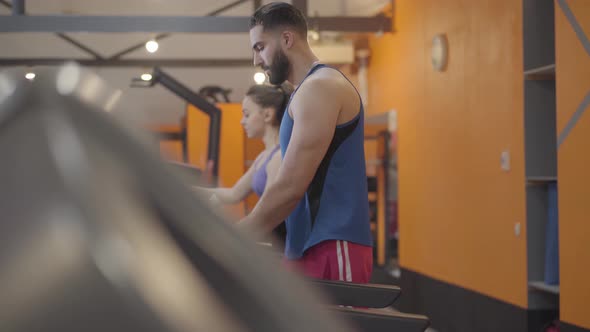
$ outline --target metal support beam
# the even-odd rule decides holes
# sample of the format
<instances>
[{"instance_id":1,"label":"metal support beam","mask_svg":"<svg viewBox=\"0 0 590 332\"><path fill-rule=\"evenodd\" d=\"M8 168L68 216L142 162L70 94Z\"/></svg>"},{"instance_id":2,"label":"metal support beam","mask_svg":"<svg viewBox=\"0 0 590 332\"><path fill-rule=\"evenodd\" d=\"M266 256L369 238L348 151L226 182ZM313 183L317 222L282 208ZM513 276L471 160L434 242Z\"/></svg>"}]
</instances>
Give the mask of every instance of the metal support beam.
<instances>
[{"instance_id":1,"label":"metal support beam","mask_svg":"<svg viewBox=\"0 0 590 332\"><path fill-rule=\"evenodd\" d=\"M118 52L113 55L108 58L110 59L118 59L125 55L126 55L144 47L147 42L147 40L141 43L138 43L123 50ZM162 33L157 35L152 40L159 41L170 36L172 34L166 33Z\"/></svg>"},{"instance_id":2,"label":"metal support beam","mask_svg":"<svg viewBox=\"0 0 590 332\"><path fill-rule=\"evenodd\" d=\"M25 15L25 0L12 0L12 14L16 16Z\"/></svg>"},{"instance_id":3,"label":"metal support beam","mask_svg":"<svg viewBox=\"0 0 590 332\"><path fill-rule=\"evenodd\" d=\"M0 32L80 32L113 33L135 32L140 33L166 32L171 33L175 32L184 33L243 32L247 31L248 21L247 17L202 17L180 16L91 16L69 15L48 15L44 16L7 16L0 18Z\"/></svg>"},{"instance_id":4,"label":"metal support beam","mask_svg":"<svg viewBox=\"0 0 590 332\"><path fill-rule=\"evenodd\" d=\"M135 32L152 33L156 32L165 33L244 33L248 32L249 17L227 16L217 17L165 16L92 16L58 15L56 16L0 16L0 32L84 32L107 33L124 33ZM314 17L309 20L322 31L359 32L391 32L391 19L386 17Z\"/></svg>"},{"instance_id":5,"label":"metal support beam","mask_svg":"<svg viewBox=\"0 0 590 332\"><path fill-rule=\"evenodd\" d=\"M61 33L57 33L56 35L60 38L69 43L89 54L91 55L98 60L104 59L103 58L103 57L95 51L79 42L73 39L65 34Z\"/></svg>"},{"instance_id":6,"label":"metal support beam","mask_svg":"<svg viewBox=\"0 0 590 332\"><path fill-rule=\"evenodd\" d=\"M97 59L102 59L102 56L90 48L62 33L56 33L57 36L67 42L89 54L93 56ZM22 0L22 8L16 9L19 5L15 2L14 6L10 3L5 0L0 0L0 4L1 4L8 8L11 8L13 12L13 15L16 15L15 12L22 10L22 13L18 14L19 15L25 15L24 0Z\"/></svg>"},{"instance_id":7,"label":"metal support beam","mask_svg":"<svg viewBox=\"0 0 590 332\"><path fill-rule=\"evenodd\" d=\"M143 48L147 40L145 42L136 44L128 48L114 54L108 59L117 59L123 56L133 52L139 49ZM216 16L236 6L248 1L250 0L239 0L231 3L209 13L204 16ZM171 35L168 33L157 34L154 40L158 41L168 37Z\"/></svg>"},{"instance_id":8,"label":"metal support beam","mask_svg":"<svg viewBox=\"0 0 590 332\"><path fill-rule=\"evenodd\" d=\"M65 62L72 61L76 62L83 66L100 67L153 67L157 66L166 67L252 67L252 59L249 58L245 59L79 59L57 58L32 58L28 59L24 58L0 58L0 67L15 66L55 66L64 64Z\"/></svg>"},{"instance_id":9,"label":"metal support beam","mask_svg":"<svg viewBox=\"0 0 590 332\"><path fill-rule=\"evenodd\" d=\"M306 17L309 16L308 13L308 7L307 0L292 0L292 2L293 6L301 11Z\"/></svg>"}]
</instances>

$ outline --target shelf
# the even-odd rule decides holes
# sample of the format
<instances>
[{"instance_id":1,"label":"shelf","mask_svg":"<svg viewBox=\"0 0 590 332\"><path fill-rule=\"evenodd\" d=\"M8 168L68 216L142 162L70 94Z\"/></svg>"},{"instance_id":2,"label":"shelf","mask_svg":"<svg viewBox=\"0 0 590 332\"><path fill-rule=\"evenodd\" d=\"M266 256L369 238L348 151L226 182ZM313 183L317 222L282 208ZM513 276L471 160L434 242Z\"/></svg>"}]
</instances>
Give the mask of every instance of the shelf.
<instances>
[{"instance_id":1,"label":"shelf","mask_svg":"<svg viewBox=\"0 0 590 332\"><path fill-rule=\"evenodd\" d=\"M524 144L526 208L526 250L528 290L528 310L560 310L560 286L547 284L549 272L556 272L553 260L555 252L554 241L556 221L556 196L558 180L557 173L557 108L556 95L555 22L556 2L552 0L522 0L523 22L523 68L524 98Z\"/></svg>"},{"instance_id":2,"label":"shelf","mask_svg":"<svg viewBox=\"0 0 590 332\"><path fill-rule=\"evenodd\" d=\"M556 96L555 89L556 85L554 80L525 80L525 104L524 108L525 114L525 173L528 177L540 175L543 176L557 174L556 112Z\"/></svg>"},{"instance_id":3,"label":"shelf","mask_svg":"<svg viewBox=\"0 0 590 332\"><path fill-rule=\"evenodd\" d=\"M527 177L527 182L530 183L540 183L538 184L546 183L557 182L557 177L553 176L530 176L532 177Z\"/></svg>"},{"instance_id":4,"label":"shelf","mask_svg":"<svg viewBox=\"0 0 590 332\"><path fill-rule=\"evenodd\" d=\"M555 63L550 65L535 68L528 70L527 69L524 73L525 78L531 80L544 80L542 79L548 80L555 79Z\"/></svg>"},{"instance_id":5,"label":"shelf","mask_svg":"<svg viewBox=\"0 0 590 332\"><path fill-rule=\"evenodd\" d=\"M389 118L389 114L388 112L384 112L376 115L367 116L365 119L365 124L368 125L387 125L388 123Z\"/></svg>"},{"instance_id":6,"label":"shelf","mask_svg":"<svg viewBox=\"0 0 590 332\"><path fill-rule=\"evenodd\" d=\"M559 295L560 291L559 289L559 285L548 285L541 281L531 281L533 282L529 282L529 287L530 289L544 292L549 293L556 295Z\"/></svg>"},{"instance_id":7,"label":"shelf","mask_svg":"<svg viewBox=\"0 0 590 332\"><path fill-rule=\"evenodd\" d=\"M382 166L383 164L383 160L381 159L366 159L366 165L369 166Z\"/></svg>"},{"instance_id":8,"label":"shelf","mask_svg":"<svg viewBox=\"0 0 590 332\"><path fill-rule=\"evenodd\" d=\"M522 23L523 49L523 64L525 69L528 70L555 63L555 5L553 0L523 0L523 19Z\"/></svg>"}]
</instances>

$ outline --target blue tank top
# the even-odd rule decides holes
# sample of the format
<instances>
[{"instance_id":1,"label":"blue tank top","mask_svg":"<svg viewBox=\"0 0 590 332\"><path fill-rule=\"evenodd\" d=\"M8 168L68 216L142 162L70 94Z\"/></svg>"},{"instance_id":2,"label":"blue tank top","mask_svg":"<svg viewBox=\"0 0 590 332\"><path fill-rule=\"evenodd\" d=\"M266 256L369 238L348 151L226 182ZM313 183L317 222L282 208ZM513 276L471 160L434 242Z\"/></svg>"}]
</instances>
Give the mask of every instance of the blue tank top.
<instances>
[{"instance_id":1,"label":"blue tank top","mask_svg":"<svg viewBox=\"0 0 590 332\"><path fill-rule=\"evenodd\" d=\"M275 153L279 150L279 146L276 146L269 154L266 159L260 167L254 173L251 186L253 191L260 197L263 193L265 189L267 180L267 173L266 168L268 163L272 158ZM256 167L257 163L253 166Z\"/></svg>"},{"instance_id":2,"label":"blue tank top","mask_svg":"<svg viewBox=\"0 0 590 332\"><path fill-rule=\"evenodd\" d=\"M344 240L363 245L372 246L372 237L370 228L368 194L364 146L364 110L361 102L360 110L357 116L348 122L337 126L330 145L313 178L304 196L286 220L287 234L285 249L285 256L290 259L301 258L307 249L325 240ZM294 122L286 110L281 123L279 135L281 149L284 157L291 138ZM312 68L303 81L318 69L327 66L323 64L317 64ZM292 99L297 92L296 88L287 106L287 110Z\"/></svg>"}]
</instances>

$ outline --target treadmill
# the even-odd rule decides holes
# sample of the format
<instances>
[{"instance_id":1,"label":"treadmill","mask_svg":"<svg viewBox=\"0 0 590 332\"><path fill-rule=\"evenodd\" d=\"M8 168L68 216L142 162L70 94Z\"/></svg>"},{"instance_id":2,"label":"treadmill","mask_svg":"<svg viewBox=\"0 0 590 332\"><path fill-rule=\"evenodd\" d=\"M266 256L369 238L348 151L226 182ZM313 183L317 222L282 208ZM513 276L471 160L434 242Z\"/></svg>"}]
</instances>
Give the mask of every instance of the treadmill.
<instances>
[{"instance_id":1,"label":"treadmill","mask_svg":"<svg viewBox=\"0 0 590 332\"><path fill-rule=\"evenodd\" d=\"M144 80L140 78L134 78L131 83L131 87L140 88L150 88L157 84L161 85L174 94L185 101L189 104L196 106L198 110L206 114L209 118L208 143L207 160L212 166L209 171L212 178L209 181L209 185L216 185L218 182L220 143L221 137L221 120L222 114L221 110L200 93L196 93L169 74L158 67L155 67L152 72L150 80ZM177 163L171 162L171 165L182 169L184 165L192 173L198 172L198 175L203 175L200 169L192 167L188 163L187 138L186 127L181 134L183 157L184 163ZM203 185L203 181L192 184L198 184ZM225 97L227 102L227 95Z\"/></svg>"},{"instance_id":2,"label":"treadmill","mask_svg":"<svg viewBox=\"0 0 590 332\"><path fill-rule=\"evenodd\" d=\"M375 308L387 308L393 305L401 294L401 290L398 286L375 284L358 284L346 282L308 279L308 281L314 284L314 287L319 288L319 291L325 293L325 301L330 304L356 307ZM175 163L174 167L187 176L187 180L190 184L199 182L199 172L194 172L194 168L189 165L179 163ZM282 254L274 252L277 266Z\"/></svg>"},{"instance_id":3,"label":"treadmill","mask_svg":"<svg viewBox=\"0 0 590 332\"><path fill-rule=\"evenodd\" d=\"M4 306L12 309L0 313L0 329L14 331L62 330L109 331L352 331L355 325L365 332L371 322L372 331L423 331L429 323L425 317L390 315L347 308L320 306L321 298L305 282L275 267L269 254L225 222L183 184L184 177L173 170L125 128L88 100L86 73L74 64L57 70L40 73L33 83L4 75L0 76L0 149L8 162L1 164L2 197L0 207L5 220L0 231L4 248L0 257L0 289Z\"/></svg>"}]
</instances>

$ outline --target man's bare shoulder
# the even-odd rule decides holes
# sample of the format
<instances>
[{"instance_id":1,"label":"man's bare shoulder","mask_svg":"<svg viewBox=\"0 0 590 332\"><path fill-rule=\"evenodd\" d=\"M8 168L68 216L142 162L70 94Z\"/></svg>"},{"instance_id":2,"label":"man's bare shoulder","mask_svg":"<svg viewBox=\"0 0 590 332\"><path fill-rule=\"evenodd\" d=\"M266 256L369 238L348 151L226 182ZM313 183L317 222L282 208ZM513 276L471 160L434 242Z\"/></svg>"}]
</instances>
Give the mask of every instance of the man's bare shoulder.
<instances>
[{"instance_id":1,"label":"man's bare shoulder","mask_svg":"<svg viewBox=\"0 0 590 332\"><path fill-rule=\"evenodd\" d=\"M313 75L309 77L303 82L299 88L299 91L304 91L307 93L318 94L322 94L326 92L330 92L338 89L340 85L339 79L333 73L319 72L319 71Z\"/></svg>"},{"instance_id":2,"label":"man's bare shoulder","mask_svg":"<svg viewBox=\"0 0 590 332\"><path fill-rule=\"evenodd\" d=\"M297 112L298 109L321 109L323 113L331 110L339 114L341 110L345 110L343 117L338 116L338 123L345 121L352 116L357 114L359 101L355 88L347 78L337 70L329 68L320 68L303 82L301 84L293 98L289 114L293 117L293 111ZM347 108L351 108L350 112Z\"/></svg>"},{"instance_id":3,"label":"man's bare shoulder","mask_svg":"<svg viewBox=\"0 0 590 332\"><path fill-rule=\"evenodd\" d=\"M348 88L351 84L343 74L336 70L331 68L319 68L315 73L302 83L302 87L306 84L314 86L314 88L337 89L344 89Z\"/></svg>"},{"instance_id":4,"label":"man's bare shoulder","mask_svg":"<svg viewBox=\"0 0 590 332\"><path fill-rule=\"evenodd\" d=\"M350 83L337 71L332 69L322 68L302 82L295 96L293 101L310 98L317 99L333 98L340 99L339 96L349 91Z\"/></svg>"}]
</instances>

